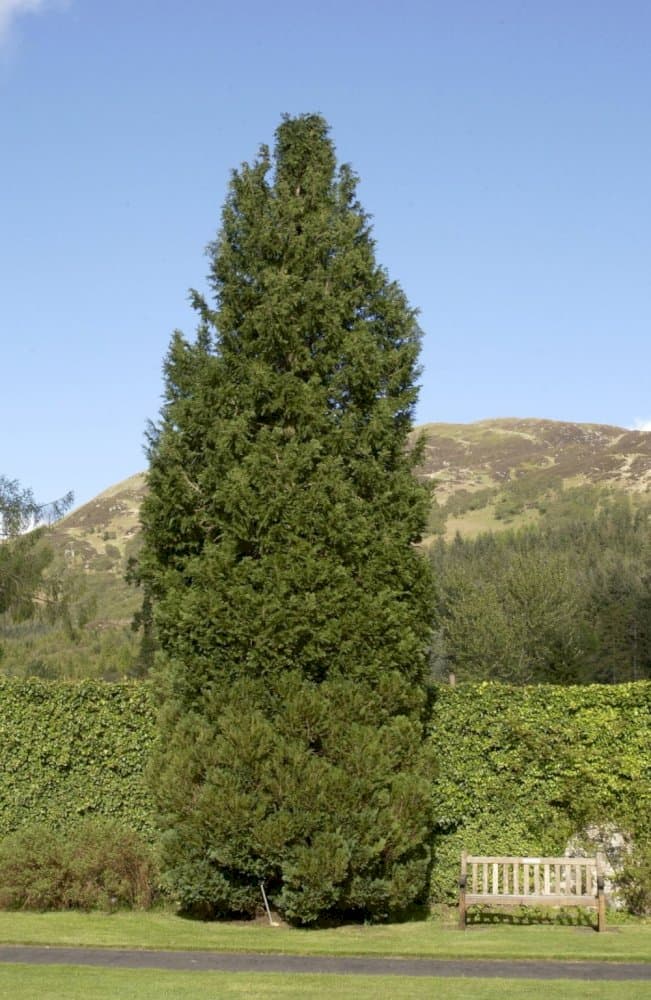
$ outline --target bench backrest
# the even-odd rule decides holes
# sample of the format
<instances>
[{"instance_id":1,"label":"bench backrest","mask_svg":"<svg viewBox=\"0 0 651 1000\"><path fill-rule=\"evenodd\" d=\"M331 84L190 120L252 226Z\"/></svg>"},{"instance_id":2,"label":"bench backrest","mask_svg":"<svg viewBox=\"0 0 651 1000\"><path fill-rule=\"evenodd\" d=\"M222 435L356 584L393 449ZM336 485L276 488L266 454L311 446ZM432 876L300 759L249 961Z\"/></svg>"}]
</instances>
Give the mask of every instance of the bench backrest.
<instances>
[{"instance_id":1,"label":"bench backrest","mask_svg":"<svg viewBox=\"0 0 651 1000\"><path fill-rule=\"evenodd\" d=\"M569 904L578 897L597 896L597 881L603 872L602 859L598 856L593 858L480 856L469 855L463 852L461 874L467 877L467 888L469 893L496 896L505 895L538 897L543 896L566 897Z\"/></svg>"}]
</instances>

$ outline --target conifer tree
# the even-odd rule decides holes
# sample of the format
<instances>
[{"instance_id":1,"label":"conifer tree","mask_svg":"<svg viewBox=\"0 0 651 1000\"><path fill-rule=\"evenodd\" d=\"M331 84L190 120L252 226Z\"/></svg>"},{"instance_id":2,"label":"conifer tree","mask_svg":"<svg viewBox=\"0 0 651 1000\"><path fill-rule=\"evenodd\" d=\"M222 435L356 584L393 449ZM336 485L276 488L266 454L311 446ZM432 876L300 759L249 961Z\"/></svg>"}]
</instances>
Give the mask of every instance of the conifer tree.
<instances>
[{"instance_id":1,"label":"conifer tree","mask_svg":"<svg viewBox=\"0 0 651 1000\"><path fill-rule=\"evenodd\" d=\"M423 738L432 595L429 564L415 548L426 521L429 495L412 474L416 454L407 445L417 393L419 327L403 293L376 262L368 218L356 199L356 177L348 166L337 167L327 125L318 114L282 119L272 153L263 145L256 160L233 172L218 237L208 250L214 305L191 293L200 321L194 343L175 333L165 364L165 396L160 421L150 432L149 496L143 508L144 547L139 572L152 600L157 638L161 648L162 746L155 773L168 880L185 908L210 915L253 911L261 902L260 882L287 919L305 924L334 913L357 912L377 917L401 910L421 896L427 877L431 763Z\"/></svg>"}]
</instances>

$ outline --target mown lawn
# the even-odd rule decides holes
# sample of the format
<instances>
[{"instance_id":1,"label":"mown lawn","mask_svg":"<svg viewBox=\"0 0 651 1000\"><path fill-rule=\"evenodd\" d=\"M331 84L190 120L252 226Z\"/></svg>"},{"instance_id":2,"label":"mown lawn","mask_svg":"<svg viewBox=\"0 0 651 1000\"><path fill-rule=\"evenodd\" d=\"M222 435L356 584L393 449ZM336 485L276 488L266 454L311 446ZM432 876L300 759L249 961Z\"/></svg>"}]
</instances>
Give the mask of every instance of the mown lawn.
<instances>
[{"instance_id":1,"label":"mown lawn","mask_svg":"<svg viewBox=\"0 0 651 1000\"><path fill-rule=\"evenodd\" d=\"M192 949L288 953L307 955L375 955L403 957L553 959L651 962L651 922L627 923L612 926L602 935L585 926L483 924L461 932L450 924L433 920L375 926L349 925L331 929L303 930L254 922L208 923L184 919L170 912L154 911L149 913L121 912L112 914L68 912L56 913L0 912L0 943L163 949Z\"/></svg>"},{"instance_id":2,"label":"mown lawn","mask_svg":"<svg viewBox=\"0 0 651 1000\"><path fill-rule=\"evenodd\" d=\"M341 1000L415 1000L439 996L449 1000L537 1000L544 994L546 1000L617 1000L625 995L627 1000L648 1000L650 984L642 982L583 982L552 980L547 981L488 979L465 979L358 976L334 976L303 974L185 973L151 970L121 970L93 969L70 966L44 966L13 965L0 967L0 998L10 1000L103 1000L110 997L125 1000L233 1000L301 1000L325 997Z\"/></svg>"}]
</instances>

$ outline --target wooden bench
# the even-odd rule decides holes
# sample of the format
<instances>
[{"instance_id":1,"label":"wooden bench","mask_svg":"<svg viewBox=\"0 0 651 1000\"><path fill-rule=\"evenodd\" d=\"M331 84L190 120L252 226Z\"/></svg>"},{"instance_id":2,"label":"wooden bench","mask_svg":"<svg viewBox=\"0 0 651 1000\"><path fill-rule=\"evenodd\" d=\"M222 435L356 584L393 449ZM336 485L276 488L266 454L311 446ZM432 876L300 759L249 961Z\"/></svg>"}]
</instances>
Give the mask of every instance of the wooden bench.
<instances>
[{"instance_id":1,"label":"wooden bench","mask_svg":"<svg viewBox=\"0 0 651 1000\"><path fill-rule=\"evenodd\" d=\"M465 930L467 909L474 905L501 906L535 905L550 906L574 906L592 908L597 911L597 931L604 931L605 923L604 861L602 854L594 858L572 857L536 857L473 856L464 851L461 858L461 870L459 882L459 927Z\"/></svg>"}]
</instances>

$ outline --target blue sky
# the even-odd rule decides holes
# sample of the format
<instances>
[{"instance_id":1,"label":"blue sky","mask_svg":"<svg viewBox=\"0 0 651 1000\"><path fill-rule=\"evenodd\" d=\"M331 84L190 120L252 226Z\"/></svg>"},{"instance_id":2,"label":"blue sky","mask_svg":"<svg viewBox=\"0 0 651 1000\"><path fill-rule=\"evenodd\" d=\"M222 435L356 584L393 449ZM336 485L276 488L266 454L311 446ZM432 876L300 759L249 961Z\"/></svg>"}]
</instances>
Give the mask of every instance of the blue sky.
<instances>
[{"instance_id":1,"label":"blue sky","mask_svg":"<svg viewBox=\"0 0 651 1000\"><path fill-rule=\"evenodd\" d=\"M206 288L204 247L217 231L230 170L270 141L282 114L319 111L329 120L340 160L351 162L361 178L359 198L373 216L378 258L421 311L424 368L418 421L468 421L495 416L530 416L651 428L650 367L651 6L647 2L584 0L353 0L221 2L217 0L0 0L0 445L0 472L19 480L45 502L73 488L79 504L146 465L142 449L144 426L160 409L162 359L175 326L192 335L195 323L187 302L188 287Z\"/></svg>"}]
</instances>

